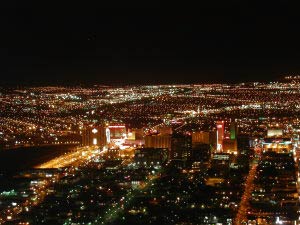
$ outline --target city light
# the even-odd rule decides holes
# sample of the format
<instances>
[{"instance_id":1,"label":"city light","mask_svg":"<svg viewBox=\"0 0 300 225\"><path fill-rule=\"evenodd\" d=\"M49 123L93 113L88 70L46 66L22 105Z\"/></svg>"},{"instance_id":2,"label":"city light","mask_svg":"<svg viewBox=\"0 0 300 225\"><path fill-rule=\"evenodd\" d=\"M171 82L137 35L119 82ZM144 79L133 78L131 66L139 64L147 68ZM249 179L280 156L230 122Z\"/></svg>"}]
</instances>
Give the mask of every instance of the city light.
<instances>
[{"instance_id":1,"label":"city light","mask_svg":"<svg viewBox=\"0 0 300 225\"><path fill-rule=\"evenodd\" d=\"M86 88L38 87L25 88L26 91L2 92L2 117L0 117L0 143L4 154L16 152L20 154L26 152L37 159L28 162L30 166L24 167L29 159L18 157L20 168L17 173L6 181L9 188L5 189L0 193L1 211L0 222L20 220L20 224L29 224L33 221L42 224L44 220L59 219L66 224L78 223L93 224L131 222L134 215L141 225L150 220L155 225L162 221L167 224L174 224L184 222L191 224L253 224L258 223L273 224L298 223L299 214L299 177L298 164L300 156L299 140L300 130L299 112L300 114L300 83L257 83L244 84L161 85L153 86L105 87L100 90L96 87ZM3 161L3 165L14 167L12 163ZM196 216L188 217L186 212ZM58 206L59 210L52 210Z\"/></svg>"}]
</instances>

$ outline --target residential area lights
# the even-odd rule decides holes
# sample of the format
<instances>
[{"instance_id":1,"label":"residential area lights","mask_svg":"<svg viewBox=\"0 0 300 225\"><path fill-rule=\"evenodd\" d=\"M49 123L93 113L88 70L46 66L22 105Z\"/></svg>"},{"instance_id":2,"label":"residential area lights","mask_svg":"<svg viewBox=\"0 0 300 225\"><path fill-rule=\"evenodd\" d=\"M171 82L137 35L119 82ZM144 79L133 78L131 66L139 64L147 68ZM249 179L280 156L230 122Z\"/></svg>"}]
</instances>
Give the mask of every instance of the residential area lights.
<instances>
[{"instance_id":1,"label":"residential area lights","mask_svg":"<svg viewBox=\"0 0 300 225\"><path fill-rule=\"evenodd\" d=\"M0 172L0 223L27 224L206 224L299 224L299 210L300 107L300 84L294 76L281 82L225 84L130 86L118 87L101 86L83 87L31 87L19 89L0 88L0 154L11 154L27 151L27 159L15 156L24 166L9 172ZM49 150L42 154L44 147L59 147L55 150ZM13 160L13 156L6 159Z\"/></svg>"}]
</instances>

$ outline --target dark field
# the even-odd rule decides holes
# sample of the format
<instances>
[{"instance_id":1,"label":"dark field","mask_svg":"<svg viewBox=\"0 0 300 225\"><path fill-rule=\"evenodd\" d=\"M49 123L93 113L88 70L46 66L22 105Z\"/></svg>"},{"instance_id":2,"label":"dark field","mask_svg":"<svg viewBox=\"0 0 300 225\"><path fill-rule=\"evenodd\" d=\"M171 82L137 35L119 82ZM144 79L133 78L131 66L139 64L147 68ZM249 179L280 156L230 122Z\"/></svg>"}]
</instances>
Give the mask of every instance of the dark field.
<instances>
[{"instance_id":1,"label":"dark field","mask_svg":"<svg viewBox=\"0 0 300 225\"><path fill-rule=\"evenodd\" d=\"M63 145L59 146L46 146L28 147L24 147L15 149L7 150L0 150L0 171L4 172L7 171L17 171L31 168L61 155L65 153L73 150L76 145Z\"/></svg>"}]
</instances>

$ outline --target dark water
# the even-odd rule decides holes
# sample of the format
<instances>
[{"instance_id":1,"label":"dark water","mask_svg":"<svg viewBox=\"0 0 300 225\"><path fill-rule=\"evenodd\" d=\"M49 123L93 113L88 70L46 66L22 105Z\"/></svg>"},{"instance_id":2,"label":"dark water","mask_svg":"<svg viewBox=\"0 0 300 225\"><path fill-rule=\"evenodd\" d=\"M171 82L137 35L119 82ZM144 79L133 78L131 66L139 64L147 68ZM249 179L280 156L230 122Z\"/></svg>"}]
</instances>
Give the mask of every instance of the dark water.
<instances>
[{"instance_id":1,"label":"dark water","mask_svg":"<svg viewBox=\"0 0 300 225\"><path fill-rule=\"evenodd\" d=\"M57 157L67 152L73 151L76 145L65 145L59 146L48 146L26 147L8 150L0 150L0 172L13 171L18 171L28 169Z\"/></svg>"}]
</instances>

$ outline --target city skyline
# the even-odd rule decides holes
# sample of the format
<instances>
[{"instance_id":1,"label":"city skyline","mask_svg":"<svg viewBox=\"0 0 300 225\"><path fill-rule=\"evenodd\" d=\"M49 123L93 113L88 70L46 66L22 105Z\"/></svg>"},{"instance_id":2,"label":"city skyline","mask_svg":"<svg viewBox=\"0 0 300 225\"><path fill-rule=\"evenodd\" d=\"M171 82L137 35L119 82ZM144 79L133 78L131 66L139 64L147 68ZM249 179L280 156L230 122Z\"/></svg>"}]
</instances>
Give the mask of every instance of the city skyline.
<instances>
[{"instance_id":1,"label":"city skyline","mask_svg":"<svg viewBox=\"0 0 300 225\"><path fill-rule=\"evenodd\" d=\"M253 224L294 224L300 221L299 213L300 111L300 75L290 75L279 81L241 83L237 84L157 85L83 86L71 86L1 87L0 95L0 223L25 225L58 224L174 224L178 223L199 224L208 224L217 223L239 225L244 223Z\"/></svg>"}]
</instances>

